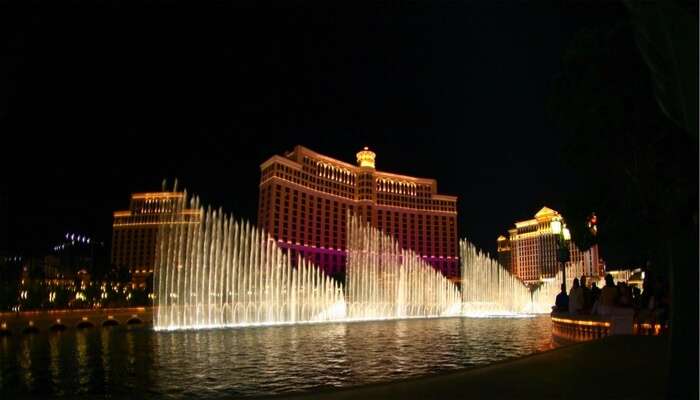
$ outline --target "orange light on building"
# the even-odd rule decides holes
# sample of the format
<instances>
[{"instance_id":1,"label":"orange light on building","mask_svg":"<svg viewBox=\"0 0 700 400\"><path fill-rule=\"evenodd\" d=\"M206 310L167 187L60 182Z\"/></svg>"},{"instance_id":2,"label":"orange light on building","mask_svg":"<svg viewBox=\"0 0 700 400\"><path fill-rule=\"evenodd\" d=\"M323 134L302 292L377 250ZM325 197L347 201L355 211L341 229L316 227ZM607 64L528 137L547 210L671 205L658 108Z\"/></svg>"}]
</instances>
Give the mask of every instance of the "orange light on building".
<instances>
[{"instance_id":1,"label":"orange light on building","mask_svg":"<svg viewBox=\"0 0 700 400\"><path fill-rule=\"evenodd\" d=\"M356 154L357 162L360 167L364 167L375 168L375 162L376 154L368 149L368 147L363 147L365 148Z\"/></svg>"},{"instance_id":2,"label":"orange light on building","mask_svg":"<svg viewBox=\"0 0 700 400\"><path fill-rule=\"evenodd\" d=\"M585 320L567 319L565 318L551 317L551 320L558 323L574 325L589 326L593 326L604 327L608 328L611 326L610 322L603 321Z\"/></svg>"}]
</instances>

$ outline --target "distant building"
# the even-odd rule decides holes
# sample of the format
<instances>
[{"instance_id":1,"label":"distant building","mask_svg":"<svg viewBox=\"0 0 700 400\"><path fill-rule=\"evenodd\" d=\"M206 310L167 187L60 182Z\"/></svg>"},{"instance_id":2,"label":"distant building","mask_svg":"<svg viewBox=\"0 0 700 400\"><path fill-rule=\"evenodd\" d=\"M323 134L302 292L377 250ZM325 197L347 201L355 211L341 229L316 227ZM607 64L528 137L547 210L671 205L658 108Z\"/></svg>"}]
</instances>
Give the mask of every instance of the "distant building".
<instances>
[{"instance_id":1,"label":"distant building","mask_svg":"<svg viewBox=\"0 0 700 400\"><path fill-rule=\"evenodd\" d=\"M498 255L499 261L515 275L528 284L533 284L543 280L554 278L561 267L557 259L557 238L552 232L551 223L554 218L563 220L562 216L556 211L544 206L532 219L515 223L515 228L509 230L508 237L500 236L497 240ZM570 263L581 263L585 275L598 278L603 272L603 265L600 261L597 244L593 246L588 250L582 253L573 242L569 244L570 254ZM510 261L506 261L509 257Z\"/></svg>"},{"instance_id":2,"label":"distant building","mask_svg":"<svg viewBox=\"0 0 700 400\"><path fill-rule=\"evenodd\" d=\"M508 272L514 273L512 269L512 260L511 255L510 240L504 236L500 235L497 239L497 247L498 261Z\"/></svg>"},{"instance_id":3,"label":"distant building","mask_svg":"<svg viewBox=\"0 0 700 400\"><path fill-rule=\"evenodd\" d=\"M283 156L273 156L261 164L258 224L277 240L279 245L290 250L293 258L300 256L313 262L331 275L343 274L346 261L346 216L349 210L396 239L402 248L411 249L448 277L459 276L457 228L457 197L437 193L437 180L377 171L375 167L375 153L366 148L357 153L357 166L315 152L302 146L297 146Z\"/></svg>"},{"instance_id":4,"label":"distant building","mask_svg":"<svg viewBox=\"0 0 700 400\"><path fill-rule=\"evenodd\" d=\"M625 269L617 268L615 269L606 270L606 273L611 275L614 281L616 282L620 281L642 288L645 275L645 271L641 268L629 268Z\"/></svg>"},{"instance_id":5,"label":"distant building","mask_svg":"<svg viewBox=\"0 0 700 400\"><path fill-rule=\"evenodd\" d=\"M0 256L0 285L3 283L7 283L17 281L21 279L23 268L22 266L25 261L25 257L17 255L12 255L8 253L3 252Z\"/></svg>"},{"instance_id":6,"label":"distant building","mask_svg":"<svg viewBox=\"0 0 700 400\"><path fill-rule=\"evenodd\" d=\"M44 258L44 272L45 278L52 279L74 279L78 270L87 270L94 276L100 277L105 275L109 269L108 256L103 242L84 234L67 232L63 235L60 240L53 246L51 254Z\"/></svg>"},{"instance_id":7,"label":"distant building","mask_svg":"<svg viewBox=\"0 0 700 400\"><path fill-rule=\"evenodd\" d=\"M144 286L146 280L153 272L155 257L157 235L160 227L164 224L182 224L199 223L201 219L200 210L186 209L181 211L173 222L162 222L161 217L167 213L171 213L185 194L181 192L153 192L151 193L133 193L128 210L114 212L111 261L112 265L128 269L132 276L132 283L136 286Z\"/></svg>"}]
</instances>

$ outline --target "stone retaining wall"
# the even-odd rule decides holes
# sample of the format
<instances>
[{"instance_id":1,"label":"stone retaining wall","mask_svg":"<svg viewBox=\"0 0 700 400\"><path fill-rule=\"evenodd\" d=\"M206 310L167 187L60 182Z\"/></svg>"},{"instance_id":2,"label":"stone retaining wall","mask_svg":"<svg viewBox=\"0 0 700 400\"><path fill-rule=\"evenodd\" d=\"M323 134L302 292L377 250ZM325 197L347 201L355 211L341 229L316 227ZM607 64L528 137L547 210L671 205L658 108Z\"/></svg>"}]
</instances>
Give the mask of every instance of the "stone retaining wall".
<instances>
[{"instance_id":1,"label":"stone retaining wall","mask_svg":"<svg viewBox=\"0 0 700 400\"><path fill-rule=\"evenodd\" d=\"M43 332L48 331L60 331L68 329L77 329L119 325L132 325L141 324L152 325L153 315L151 307L133 307L131 308L89 309L63 310L29 311L16 313L0 313L0 334L10 335Z\"/></svg>"}]
</instances>

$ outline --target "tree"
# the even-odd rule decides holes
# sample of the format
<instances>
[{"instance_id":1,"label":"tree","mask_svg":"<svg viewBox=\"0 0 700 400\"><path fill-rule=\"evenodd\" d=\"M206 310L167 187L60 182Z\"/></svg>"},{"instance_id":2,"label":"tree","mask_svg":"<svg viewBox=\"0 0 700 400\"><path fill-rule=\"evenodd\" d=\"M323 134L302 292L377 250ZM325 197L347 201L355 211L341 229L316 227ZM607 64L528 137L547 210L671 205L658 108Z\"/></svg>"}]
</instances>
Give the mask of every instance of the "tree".
<instances>
[{"instance_id":1,"label":"tree","mask_svg":"<svg viewBox=\"0 0 700 400\"><path fill-rule=\"evenodd\" d=\"M627 2L631 14L610 26L581 32L572 43L563 60L563 73L555 82L550 106L564 136L564 154L571 172L570 186L565 192L570 194L561 208L580 247L585 248L592 243L586 222L592 211L600 218L597 239L607 260L616 265L650 265L657 272L670 277L673 301L671 320L671 354L669 396L683 395L676 391L698 386L673 381L684 375L674 369L697 370L697 360L686 357L688 342L697 345L698 217L698 162L697 105L698 71L697 18L670 3ZM694 92L692 97L687 94L689 88Z\"/></svg>"}]
</instances>

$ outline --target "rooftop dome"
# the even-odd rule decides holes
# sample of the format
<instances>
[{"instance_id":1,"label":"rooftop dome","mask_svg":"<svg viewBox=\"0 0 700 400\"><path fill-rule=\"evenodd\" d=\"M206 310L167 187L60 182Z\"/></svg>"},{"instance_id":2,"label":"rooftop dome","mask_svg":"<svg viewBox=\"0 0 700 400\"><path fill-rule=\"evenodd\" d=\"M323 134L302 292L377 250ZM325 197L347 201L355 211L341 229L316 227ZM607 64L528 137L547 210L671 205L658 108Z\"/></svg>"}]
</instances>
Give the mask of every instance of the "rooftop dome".
<instances>
[{"instance_id":1,"label":"rooftop dome","mask_svg":"<svg viewBox=\"0 0 700 400\"><path fill-rule=\"evenodd\" d=\"M366 167L375 168L375 162L376 154L370 150L366 145L363 149L356 154L357 158L357 162L360 167Z\"/></svg>"}]
</instances>

